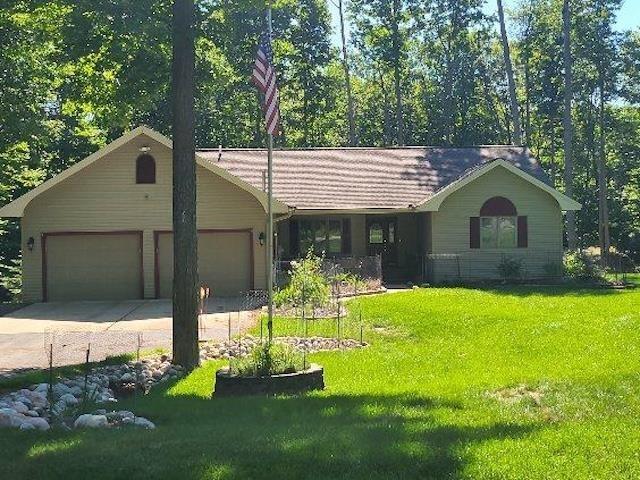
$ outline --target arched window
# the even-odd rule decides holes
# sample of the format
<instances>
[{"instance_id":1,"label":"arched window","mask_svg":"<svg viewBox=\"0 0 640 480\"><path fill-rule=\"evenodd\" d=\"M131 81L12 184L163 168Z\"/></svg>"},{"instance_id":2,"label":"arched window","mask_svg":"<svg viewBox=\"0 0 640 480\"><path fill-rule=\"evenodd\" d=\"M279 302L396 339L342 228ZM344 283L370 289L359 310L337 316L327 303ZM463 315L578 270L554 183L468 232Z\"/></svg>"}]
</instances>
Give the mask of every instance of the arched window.
<instances>
[{"instance_id":1,"label":"arched window","mask_svg":"<svg viewBox=\"0 0 640 480\"><path fill-rule=\"evenodd\" d=\"M508 198L497 196L489 199L483 204L480 210L480 217L471 217L470 222L470 247L487 249L496 248L504 248L527 247L528 240L527 223L527 216L518 216L516 207Z\"/></svg>"},{"instance_id":2,"label":"arched window","mask_svg":"<svg viewBox=\"0 0 640 480\"><path fill-rule=\"evenodd\" d=\"M150 154L144 154L139 156L136 160L136 184L156 184L156 168L155 159Z\"/></svg>"},{"instance_id":3,"label":"arched window","mask_svg":"<svg viewBox=\"0 0 640 480\"><path fill-rule=\"evenodd\" d=\"M497 196L489 199L483 204L480 210L480 217L497 216L517 216L517 211L513 203L505 197Z\"/></svg>"}]
</instances>

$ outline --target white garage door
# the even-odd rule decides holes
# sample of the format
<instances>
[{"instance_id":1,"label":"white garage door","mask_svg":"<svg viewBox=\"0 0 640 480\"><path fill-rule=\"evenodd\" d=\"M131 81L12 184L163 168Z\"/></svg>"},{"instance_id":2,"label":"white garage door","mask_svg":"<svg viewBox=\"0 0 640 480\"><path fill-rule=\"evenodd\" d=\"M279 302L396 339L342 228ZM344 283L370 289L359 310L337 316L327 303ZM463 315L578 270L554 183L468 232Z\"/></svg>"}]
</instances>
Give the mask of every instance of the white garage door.
<instances>
[{"instance_id":1,"label":"white garage door","mask_svg":"<svg viewBox=\"0 0 640 480\"><path fill-rule=\"evenodd\" d=\"M137 232L130 233L103 233L97 234L77 233L49 234L45 235L44 281L46 301L105 300L142 299L141 233Z\"/></svg>"},{"instance_id":2,"label":"white garage door","mask_svg":"<svg viewBox=\"0 0 640 480\"><path fill-rule=\"evenodd\" d=\"M231 231L218 230L214 231L199 231L198 236L198 264L199 282L210 286L212 296L234 296L253 288L252 247L252 234L250 230L235 230ZM173 237L171 233L159 232L157 236L156 251L156 268L157 294L158 298L172 298L173 270Z\"/></svg>"}]
</instances>

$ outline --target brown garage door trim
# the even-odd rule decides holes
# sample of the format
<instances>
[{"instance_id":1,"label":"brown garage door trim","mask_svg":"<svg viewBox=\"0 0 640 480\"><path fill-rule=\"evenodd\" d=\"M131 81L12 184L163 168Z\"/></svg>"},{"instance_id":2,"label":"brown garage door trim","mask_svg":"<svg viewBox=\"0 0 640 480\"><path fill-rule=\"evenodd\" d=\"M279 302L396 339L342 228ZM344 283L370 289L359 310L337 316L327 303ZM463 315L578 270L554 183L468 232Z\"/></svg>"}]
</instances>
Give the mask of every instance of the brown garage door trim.
<instances>
[{"instance_id":1,"label":"brown garage door trim","mask_svg":"<svg viewBox=\"0 0 640 480\"><path fill-rule=\"evenodd\" d=\"M255 274L253 234L253 228L246 228L244 229L198 229L197 234L204 233L204 234L215 233L223 234L228 233L244 233L248 234L250 261L250 285L251 289L255 289ZM159 256L159 237L163 234L172 234L174 230L156 230L154 233L154 268L155 298L160 299L160 279Z\"/></svg>"},{"instance_id":2,"label":"brown garage door trim","mask_svg":"<svg viewBox=\"0 0 640 480\"><path fill-rule=\"evenodd\" d=\"M116 231L71 231L45 232L41 234L42 266L42 282L43 302L48 302L47 271L47 251L46 242L48 237L65 236L96 236L101 235L105 236L124 235L137 235L139 239L140 280L140 299L144 299L144 274L143 251L143 231L137 230L120 230Z\"/></svg>"}]
</instances>

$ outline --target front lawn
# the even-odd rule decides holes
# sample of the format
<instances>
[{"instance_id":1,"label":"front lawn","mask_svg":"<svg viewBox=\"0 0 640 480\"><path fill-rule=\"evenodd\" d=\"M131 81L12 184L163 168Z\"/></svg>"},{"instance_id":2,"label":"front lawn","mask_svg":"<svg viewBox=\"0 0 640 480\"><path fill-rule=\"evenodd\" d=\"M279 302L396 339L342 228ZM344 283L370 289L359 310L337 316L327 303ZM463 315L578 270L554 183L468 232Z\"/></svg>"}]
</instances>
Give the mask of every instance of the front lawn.
<instances>
[{"instance_id":1,"label":"front lawn","mask_svg":"<svg viewBox=\"0 0 640 480\"><path fill-rule=\"evenodd\" d=\"M367 349L315 354L311 359L325 366L327 389L321 393L291 398L209 399L215 371L223 362L209 363L164 392L158 391L134 404L121 404L156 422L156 431L84 431L44 433L0 431L0 478L132 479L277 478L514 478L640 478L640 290L579 290L522 287L487 290L433 288L352 300L349 308L356 318L362 310ZM299 321L276 319L276 335L300 333ZM310 334L333 332L336 323L322 320L310 327ZM342 327L352 336L358 335L359 327L353 320Z\"/></svg>"}]
</instances>

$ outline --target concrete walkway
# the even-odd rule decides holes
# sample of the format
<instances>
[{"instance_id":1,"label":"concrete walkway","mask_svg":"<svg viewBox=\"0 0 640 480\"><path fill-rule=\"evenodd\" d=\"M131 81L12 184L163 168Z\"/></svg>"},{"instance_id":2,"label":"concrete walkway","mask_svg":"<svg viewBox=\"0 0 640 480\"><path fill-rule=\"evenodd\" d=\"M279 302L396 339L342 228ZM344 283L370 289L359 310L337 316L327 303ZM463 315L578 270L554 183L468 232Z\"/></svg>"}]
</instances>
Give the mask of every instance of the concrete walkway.
<instances>
[{"instance_id":1,"label":"concrete walkway","mask_svg":"<svg viewBox=\"0 0 640 480\"><path fill-rule=\"evenodd\" d=\"M142 348L164 347L170 349L172 333L172 306L169 300L90 302L61 302L33 304L0 318L0 375L20 369L45 367L48 363L45 351L45 338L51 339L53 332L67 343L85 343L90 340L98 345L93 345L92 360L101 360L105 357L134 351L139 333L142 341ZM208 300L207 313L201 316L199 324L200 339L227 339L230 325L233 334L246 330L256 320L256 312L249 310L242 298L216 298ZM69 354L56 360L56 365L82 363L82 356ZM77 352L86 351L86 346L78 345ZM88 332L100 332L92 336Z\"/></svg>"}]
</instances>

